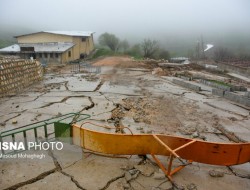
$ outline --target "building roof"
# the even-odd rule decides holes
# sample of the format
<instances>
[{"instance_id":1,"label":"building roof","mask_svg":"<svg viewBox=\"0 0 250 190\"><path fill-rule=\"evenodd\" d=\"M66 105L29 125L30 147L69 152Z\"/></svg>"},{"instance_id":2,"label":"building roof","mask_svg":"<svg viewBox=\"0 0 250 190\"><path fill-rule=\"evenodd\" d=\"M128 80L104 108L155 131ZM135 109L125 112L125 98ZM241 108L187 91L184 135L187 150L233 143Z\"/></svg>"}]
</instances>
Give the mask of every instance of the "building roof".
<instances>
[{"instance_id":1,"label":"building roof","mask_svg":"<svg viewBox=\"0 0 250 190\"><path fill-rule=\"evenodd\" d=\"M87 37L92 36L90 35L94 33L90 31L42 31L45 32L55 34L65 35L72 36L80 36L85 37L85 36Z\"/></svg>"},{"instance_id":2,"label":"building roof","mask_svg":"<svg viewBox=\"0 0 250 190\"><path fill-rule=\"evenodd\" d=\"M34 51L37 53L47 52L47 53L51 52L60 53L64 52L69 49L73 47L74 45L73 43L67 42L59 42L57 43L36 43L32 44L28 43L26 44L15 44L2 49L0 49L0 53L19 53L21 49L21 47L34 47Z\"/></svg>"},{"instance_id":3,"label":"building roof","mask_svg":"<svg viewBox=\"0 0 250 190\"><path fill-rule=\"evenodd\" d=\"M57 34L61 35L74 36L87 37L91 36L94 32L88 31L41 31L39 32L38 32L26 34L15 36L14 36L15 38L23 36L31 35L39 33L46 33Z\"/></svg>"},{"instance_id":4,"label":"building roof","mask_svg":"<svg viewBox=\"0 0 250 190\"><path fill-rule=\"evenodd\" d=\"M13 51L13 53L18 52L20 52L20 46L17 44L13 44L13 45L0 49L0 54L1 52L6 53L4 52L8 53L12 53Z\"/></svg>"}]
</instances>

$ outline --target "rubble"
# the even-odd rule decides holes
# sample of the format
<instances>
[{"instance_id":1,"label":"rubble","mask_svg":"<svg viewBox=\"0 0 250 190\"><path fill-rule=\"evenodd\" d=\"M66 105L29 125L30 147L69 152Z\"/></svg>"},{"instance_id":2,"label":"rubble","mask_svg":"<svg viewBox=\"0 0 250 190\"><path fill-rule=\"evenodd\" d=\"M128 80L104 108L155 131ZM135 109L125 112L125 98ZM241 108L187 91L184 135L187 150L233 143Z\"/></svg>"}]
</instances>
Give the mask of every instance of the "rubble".
<instances>
[{"instance_id":1,"label":"rubble","mask_svg":"<svg viewBox=\"0 0 250 190\"><path fill-rule=\"evenodd\" d=\"M219 171L215 170L210 170L209 173L210 176L213 177L223 177L224 176L224 172Z\"/></svg>"},{"instance_id":2,"label":"rubble","mask_svg":"<svg viewBox=\"0 0 250 190\"><path fill-rule=\"evenodd\" d=\"M148 165L137 165L133 167L136 167L134 168L140 171L142 175L147 176L145 177L150 177L154 172L154 168L152 166Z\"/></svg>"}]
</instances>

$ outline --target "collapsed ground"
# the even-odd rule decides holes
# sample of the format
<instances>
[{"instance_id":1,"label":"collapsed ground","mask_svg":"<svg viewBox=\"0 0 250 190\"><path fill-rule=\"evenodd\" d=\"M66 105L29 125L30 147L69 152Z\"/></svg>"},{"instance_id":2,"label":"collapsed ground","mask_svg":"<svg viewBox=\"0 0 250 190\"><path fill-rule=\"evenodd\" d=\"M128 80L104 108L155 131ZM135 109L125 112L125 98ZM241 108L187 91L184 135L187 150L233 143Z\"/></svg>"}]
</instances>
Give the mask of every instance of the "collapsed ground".
<instances>
[{"instance_id":1,"label":"collapsed ground","mask_svg":"<svg viewBox=\"0 0 250 190\"><path fill-rule=\"evenodd\" d=\"M227 78L223 73L208 73L196 65L182 66L173 66L159 69L156 62L138 62L126 57L107 57L91 64L101 67L101 73L73 72L70 65L63 67L49 67L43 81L32 86L24 92L17 95L0 99L0 122L2 131L71 112L79 112L91 115L91 121L115 127L126 126L134 133L161 133L201 139L206 141L227 142L250 142L250 123L249 108L234 103L212 95L210 87L201 85L202 89L199 93L181 87L172 83L173 77L182 72L190 72L214 78ZM63 189L106 189L248 189L250 185L250 164L248 163L239 166L223 167L194 163L174 175L175 185L171 184L150 157L129 156L114 158L97 155L72 145L65 144L65 149L61 151L55 151L45 152L46 160L11 161L1 160L0 189ZM249 83L228 78L229 81L242 84L249 88ZM129 133L127 129L122 130L118 129L107 132L114 132ZM167 163L165 157L160 157L163 163ZM175 165L181 164L176 161Z\"/></svg>"}]
</instances>

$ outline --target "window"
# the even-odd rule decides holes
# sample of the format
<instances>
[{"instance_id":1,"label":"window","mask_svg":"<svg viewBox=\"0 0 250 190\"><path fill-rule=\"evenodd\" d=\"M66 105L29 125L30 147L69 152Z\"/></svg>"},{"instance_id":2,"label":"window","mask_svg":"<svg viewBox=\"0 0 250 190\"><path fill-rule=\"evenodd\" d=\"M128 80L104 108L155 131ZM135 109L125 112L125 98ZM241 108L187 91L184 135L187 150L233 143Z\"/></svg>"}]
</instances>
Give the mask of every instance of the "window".
<instances>
[{"instance_id":1,"label":"window","mask_svg":"<svg viewBox=\"0 0 250 190\"><path fill-rule=\"evenodd\" d=\"M46 53L44 53L44 57L47 58L48 58L48 54Z\"/></svg>"},{"instance_id":2,"label":"window","mask_svg":"<svg viewBox=\"0 0 250 190\"><path fill-rule=\"evenodd\" d=\"M84 37L82 37L82 42L85 42L86 40L86 38Z\"/></svg>"},{"instance_id":3,"label":"window","mask_svg":"<svg viewBox=\"0 0 250 190\"><path fill-rule=\"evenodd\" d=\"M50 58L54 58L54 54L52 53L50 53Z\"/></svg>"},{"instance_id":4,"label":"window","mask_svg":"<svg viewBox=\"0 0 250 190\"><path fill-rule=\"evenodd\" d=\"M23 51L28 51L28 52L32 51L33 52L34 51L34 47L20 47L20 50Z\"/></svg>"},{"instance_id":5,"label":"window","mask_svg":"<svg viewBox=\"0 0 250 190\"><path fill-rule=\"evenodd\" d=\"M55 58L58 58L58 53L55 53Z\"/></svg>"},{"instance_id":6,"label":"window","mask_svg":"<svg viewBox=\"0 0 250 190\"><path fill-rule=\"evenodd\" d=\"M68 52L68 57L71 57L71 51Z\"/></svg>"}]
</instances>

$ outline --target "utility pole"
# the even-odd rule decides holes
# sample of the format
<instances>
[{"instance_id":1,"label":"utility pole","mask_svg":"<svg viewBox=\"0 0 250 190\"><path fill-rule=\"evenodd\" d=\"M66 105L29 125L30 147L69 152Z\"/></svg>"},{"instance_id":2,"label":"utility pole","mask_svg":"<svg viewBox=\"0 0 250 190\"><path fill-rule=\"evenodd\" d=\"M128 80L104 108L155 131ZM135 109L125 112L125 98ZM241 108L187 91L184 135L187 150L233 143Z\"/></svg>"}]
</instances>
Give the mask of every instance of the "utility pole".
<instances>
[{"instance_id":1,"label":"utility pole","mask_svg":"<svg viewBox=\"0 0 250 190\"><path fill-rule=\"evenodd\" d=\"M201 52L202 50L201 58L204 59L205 59L204 45L203 36L201 34Z\"/></svg>"},{"instance_id":2,"label":"utility pole","mask_svg":"<svg viewBox=\"0 0 250 190\"><path fill-rule=\"evenodd\" d=\"M196 57L198 61L200 58L200 44L199 40L197 40L196 51Z\"/></svg>"}]
</instances>

